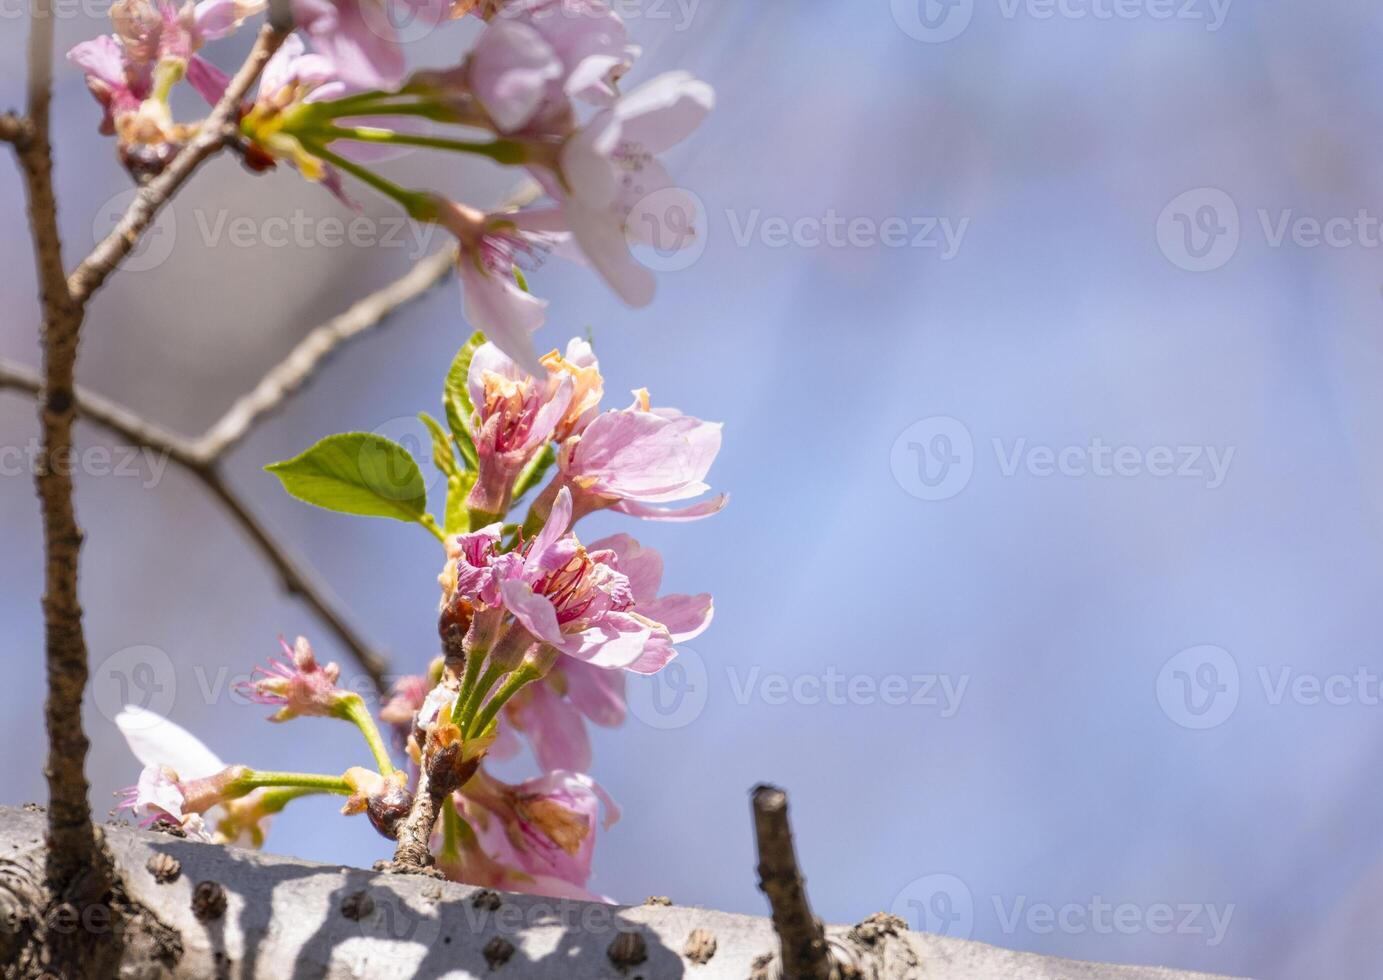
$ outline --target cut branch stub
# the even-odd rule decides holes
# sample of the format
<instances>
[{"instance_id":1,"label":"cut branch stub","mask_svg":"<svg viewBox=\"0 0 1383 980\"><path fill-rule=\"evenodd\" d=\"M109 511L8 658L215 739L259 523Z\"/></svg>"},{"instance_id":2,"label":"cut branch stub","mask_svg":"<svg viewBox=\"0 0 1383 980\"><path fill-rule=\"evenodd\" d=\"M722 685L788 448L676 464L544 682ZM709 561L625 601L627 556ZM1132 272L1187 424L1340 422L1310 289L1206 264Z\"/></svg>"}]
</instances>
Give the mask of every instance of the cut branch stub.
<instances>
[{"instance_id":1,"label":"cut branch stub","mask_svg":"<svg viewBox=\"0 0 1383 980\"><path fill-rule=\"evenodd\" d=\"M782 969L785 980L833 980L839 973L827 942L823 925L812 912L798 864L789 821L787 795L782 789L761 784L753 792L752 797L758 856L759 887L767 896L771 907L773 924L781 944Z\"/></svg>"}]
</instances>

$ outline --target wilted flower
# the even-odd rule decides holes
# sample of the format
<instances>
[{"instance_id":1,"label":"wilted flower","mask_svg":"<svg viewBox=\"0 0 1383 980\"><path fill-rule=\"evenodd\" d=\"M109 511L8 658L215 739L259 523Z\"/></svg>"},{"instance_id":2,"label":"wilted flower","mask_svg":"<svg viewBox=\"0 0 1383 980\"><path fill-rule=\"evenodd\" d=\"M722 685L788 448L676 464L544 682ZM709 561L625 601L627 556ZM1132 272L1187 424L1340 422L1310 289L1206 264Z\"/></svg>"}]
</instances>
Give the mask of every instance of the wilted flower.
<instances>
[{"instance_id":1,"label":"wilted flower","mask_svg":"<svg viewBox=\"0 0 1383 980\"><path fill-rule=\"evenodd\" d=\"M620 818L618 806L590 776L558 770L518 785L507 785L481 771L459 796L460 808L487 854L506 872L509 888L542 894L589 899L597 898L586 890L590 875L597 825L607 829Z\"/></svg>"},{"instance_id":2,"label":"wilted flower","mask_svg":"<svg viewBox=\"0 0 1383 980\"><path fill-rule=\"evenodd\" d=\"M269 659L267 668L255 667L250 680L239 683L236 688L245 696L258 703L282 706L280 710L269 718L279 723L300 716L330 717L339 715L343 699L355 697L352 693L340 690L336 685L340 672L339 664L318 665L307 638L299 637L292 648L281 637L280 644L286 659Z\"/></svg>"},{"instance_id":3,"label":"wilted flower","mask_svg":"<svg viewBox=\"0 0 1383 980\"><path fill-rule=\"evenodd\" d=\"M228 799L227 789L244 771L243 767L228 767L196 737L171 721L149 711L127 706L114 720L134 755L144 766L137 785L125 791L120 806L134 810L147 822L168 822L178 825L191 836L223 843L260 846L268 823L267 814L255 811L263 790L256 790L240 799ZM206 822L216 831L213 835L206 831Z\"/></svg>"}]
</instances>

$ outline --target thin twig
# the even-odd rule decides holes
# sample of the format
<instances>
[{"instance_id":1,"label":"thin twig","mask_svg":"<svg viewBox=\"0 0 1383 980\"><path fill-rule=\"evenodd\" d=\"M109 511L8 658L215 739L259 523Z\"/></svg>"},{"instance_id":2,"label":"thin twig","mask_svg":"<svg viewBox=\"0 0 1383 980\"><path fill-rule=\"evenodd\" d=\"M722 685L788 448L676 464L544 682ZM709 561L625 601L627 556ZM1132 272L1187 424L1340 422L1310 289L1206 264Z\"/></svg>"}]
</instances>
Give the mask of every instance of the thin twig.
<instances>
[{"instance_id":1,"label":"thin twig","mask_svg":"<svg viewBox=\"0 0 1383 980\"><path fill-rule=\"evenodd\" d=\"M279 574L286 591L301 598L324 622L356 659L381 695L387 692L389 665L348 623L336 604L323 587L315 583L300 561L268 531L224 478L217 459L207 460L198 453L195 444L148 422L126 408L99 395L80 389L75 389L76 410L82 417L107 429L131 444L163 455L196 476L222 504ZM0 388L37 395L42 385L39 376L24 368L0 360Z\"/></svg>"},{"instance_id":2,"label":"thin twig","mask_svg":"<svg viewBox=\"0 0 1383 980\"><path fill-rule=\"evenodd\" d=\"M118 224L68 278L68 288L75 302L84 304L132 250L163 207L201 164L235 137L234 122L243 100L268 61L281 45L287 35L286 30L267 23L262 29L248 58L226 88L224 94L191 141L178 153L163 172L141 189Z\"/></svg>"},{"instance_id":3,"label":"thin twig","mask_svg":"<svg viewBox=\"0 0 1383 980\"><path fill-rule=\"evenodd\" d=\"M238 400L197 442L196 450L202 458L210 460L218 458L238 445L252 428L275 410L312 378L325 359L343 343L379 325L401 308L422 296L446 277L455 263L455 249L446 249L419 262L403 277L359 301L344 312L310 331L280 363L268 372L253 390Z\"/></svg>"},{"instance_id":4,"label":"thin twig","mask_svg":"<svg viewBox=\"0 0 1383 980\"><path fill-rule=\"evenodd\" d=\"M812 912L798 864L788 817L788 800L784 790L761 784L753 790L752 801L759 861L758 865L759 887L769 898L774 926L780 940L784 980L832 980L838 972L826 940L823 926Z\"/></svg>"}]
</instances>

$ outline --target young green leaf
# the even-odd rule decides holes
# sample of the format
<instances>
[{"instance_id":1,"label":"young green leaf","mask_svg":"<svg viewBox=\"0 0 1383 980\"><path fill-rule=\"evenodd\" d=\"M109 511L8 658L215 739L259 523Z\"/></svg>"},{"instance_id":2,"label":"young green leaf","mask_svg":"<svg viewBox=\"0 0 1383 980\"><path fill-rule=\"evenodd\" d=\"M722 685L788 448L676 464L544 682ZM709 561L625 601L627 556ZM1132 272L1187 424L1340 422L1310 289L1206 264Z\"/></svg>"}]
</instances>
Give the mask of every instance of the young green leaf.
<instances>
[{"instance_id":1,"label":"young green leaf","mask_svg":"<svg viewBox=\"0 0 1383 980\"><path fill-rule=\"evenodd\" d=\"M459 411L462 428L468 429L469 421L474 412L468 384L471 363L477 349L486 342L484 334L477 331L459 351L448 372L445 383L445 393L448 398L454 398ZM453 429L457 428L453 420Z\"/></svg>"},{"instance_id":2,"label":"young green leaf","mask_svg":"<svg viewBox=\"0 0 1383 980\"><path fill-rule=\"evenodd\" d=\"M364 516L382 517L420 524L426 509L426 487L417 463L405 448L383 437L368 433L345 433L327 437L297 457L267 466L266 470L279 478L287 492L304 502L333 511Z\"/></svg>"},{"instance_id":3,"label":"young green leaf","mask_svg":"<svg viewBox=\"0 0 1383 980\"><path fill-rule=\"evenodd\" d=\"M476 351L485 341L484 334L477 331L459 351L450 368L445 382L443 399L446 417L461 456L472 470L478 469L478 458L469 424L474 414L474 406L470 395L468 381L471 363Z\"/></svg>"},{"instance_id":4,"label":"young green leaf","mask_svg":"<svg viewBox=\"0 0 1383 980\"><path fill-rule=\"evenodd\" d=\"M426 412L421 412L418 417L427 427L431 433L433 461L438 470L450 479L460 473L451 439L440 423Z\"/></svg>"}]
</instances>

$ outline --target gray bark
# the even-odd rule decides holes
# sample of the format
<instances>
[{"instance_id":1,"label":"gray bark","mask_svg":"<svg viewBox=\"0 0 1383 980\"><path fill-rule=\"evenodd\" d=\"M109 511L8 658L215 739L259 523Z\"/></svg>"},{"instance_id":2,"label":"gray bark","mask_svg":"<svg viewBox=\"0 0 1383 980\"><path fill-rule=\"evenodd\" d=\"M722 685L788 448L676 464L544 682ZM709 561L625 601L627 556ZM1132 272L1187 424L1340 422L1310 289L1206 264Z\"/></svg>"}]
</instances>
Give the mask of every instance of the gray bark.
<instances>
[{"instance_id":1,"label":"gray bark","mask_svg":"<svg viewBox=\"0 0 1383 980\"><path fill-rule=\"evenodd\" d=\"M778 940L770 919L676 906L617 907L497 893L423 877L383 874L198 843L111 824L102 831L131 897L181 935L181 957L171 971L148 944L134 937L122 976L133 978L235 978L241 980L361 980L365 978L514 978L518 980L612 980L616 978L722 980L776 977ZM948 980L1208 980L1208 975L1166 969L1092 964L1005 950L975 942L900 930L901 921L878 915L854 927L826 927L827 938L839 958L864 976ZM0 955L22 927L42 889L44 817L33 810L0 806ZM98 931L105 927L98 917L58 927Z\"/></svg>"}]
</instances>

